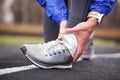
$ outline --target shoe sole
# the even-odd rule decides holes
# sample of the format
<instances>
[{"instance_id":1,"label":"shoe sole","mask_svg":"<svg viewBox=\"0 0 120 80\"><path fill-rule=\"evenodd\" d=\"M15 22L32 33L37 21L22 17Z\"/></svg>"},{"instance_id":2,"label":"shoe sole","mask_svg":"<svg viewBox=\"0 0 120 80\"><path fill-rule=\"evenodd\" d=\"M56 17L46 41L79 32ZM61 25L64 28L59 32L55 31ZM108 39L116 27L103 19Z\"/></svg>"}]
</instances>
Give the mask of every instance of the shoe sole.
<instances>
[{"instance_id":1,"label":"shoe sole","mask_svg":"<svg viewBox=\"0 0 120 80\"><path fill-rule=\"evenodd\" d=\"M72 63L70 62L64 65L51 65L53 66L49 65L45 64L46 63L39 62L30 56L26 54L28 53L25 53L24 49L21 48L23 47L20 48L21 50L28 60L32 62L32 63L38 67L42 68L43 69L54 69L52 68L57 69L71 69L72 67ZM25 49L25 46L24 47Z\"/></svg>"},{"instance_id":2,"label":"shoe sole","mask_svg":"<svg viewBox=\"0 0 120 80\"><path fill-rule=\"evenodd\" d=\"M31 58L27 55L25 55L32 63L38 67L45 69L53 69L51 68L60 69L68 69L72 68L72 67L71 63L70 65L64 65L66 66L62 65L58 65L50 66L43 63L39 62L38 61Z\"/></svg>"}]
</instances>

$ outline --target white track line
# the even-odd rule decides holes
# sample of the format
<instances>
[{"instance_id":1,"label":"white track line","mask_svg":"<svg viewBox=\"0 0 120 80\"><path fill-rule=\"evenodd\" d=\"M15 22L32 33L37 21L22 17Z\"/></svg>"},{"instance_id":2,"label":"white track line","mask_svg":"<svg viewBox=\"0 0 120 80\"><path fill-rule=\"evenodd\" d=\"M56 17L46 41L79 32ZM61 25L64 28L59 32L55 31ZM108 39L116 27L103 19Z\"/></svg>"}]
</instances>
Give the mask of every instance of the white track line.
<instances>
[{"instance_id":1,"label":"white track line","mask_svg":"<svg viewBox=\"0 0 120 80\"><path fill-rule=\"evenodd\" d=\"M112 53L110 54L95 54L95 58L120 58L120 53Z\"/></svg>"},{"instance_id":2,"label":"white track line","mask_svg":"<svg viewBox=\"0 0 120 80\"><path fill-rule=\"evenodd\" d=\"M27 66L15 67L10 68L0 69L0 75L8 74L11 73L18 72L26 70L34 69L38 67L34 66L35 65L29 65Z\"/></svg>"},{"instance_id":3,"label":"white track line","mask_svg":"<svg viewBox=\"0 0 120 80\"><path fill-rule=\"evenodd\" d=\"M0 69L0 75L2 75L12 73L23 71L37 68L36 66L32 65L28 65L26 66L16 67L10 68ZM112 53L110 54L95 54L95 57L93 58L107 58L105 59L109 58L113 59L118 58L120 58L120 53Z\"/></svg>"}]
</instances>

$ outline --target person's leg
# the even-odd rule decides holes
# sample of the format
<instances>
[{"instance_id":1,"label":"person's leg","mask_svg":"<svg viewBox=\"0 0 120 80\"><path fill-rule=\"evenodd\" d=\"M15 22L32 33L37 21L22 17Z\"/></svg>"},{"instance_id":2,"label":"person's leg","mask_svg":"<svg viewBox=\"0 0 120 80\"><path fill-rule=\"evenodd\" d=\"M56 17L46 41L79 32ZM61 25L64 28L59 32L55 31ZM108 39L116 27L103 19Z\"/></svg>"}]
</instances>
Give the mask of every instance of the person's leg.
<instances>
[{"instance_id":1,"label":"person's leg","mask_svg":"<svg viewBox=\"0 0 120 80\"><path fill-rule=\"evenodd\" d=\"M76 25L81 22L86 21L89 10L89 7L91 3L91 0L68 0L68 6L69 14L68 27L70 27L70 28L75 26Z\"/></svg>"},{"instance_id":2,"label":"person's leg","mask_svg":"<svg viewBox=\"0 0 120 80\"><path fill-rule=\"evenodd\" d=\"M59 31L59 27L51 23L51 22L46 15L44 19L45 20L44 24L44 28L45 34L44 33L45 41L49 43L42 44L44 45L38 44L37 45L31 44L26 44L24 45L20 48L21 50L24 54L31 62L40 67L45 69L56 68L72 68L72 64L73 54L75 53L75 49L77 49L77 45L74 45L78 43L77 42L76 37L72 34L64 35L67 37L63 37L63 40L55 40L57 38ZM91 0L68 0L69 2L69 9L68 7L69 11L69 14L68 27L73 27L77 24L86 20L88 11L89 11L89 6L90 2L89 1ZM54 40L55 41L52 41L50 40ZM91 51L87 52L90 53L90 52ZM50 42L48 42L49 40ZM86 49L87 51L87 48Z\"/></svg>"},{"instance_id":3,"label":"person's leg","mask_svg":"<svg viewBox=\"0 0 120 80\"><path fill-rule=\"evenodd\" d=\"M87 17L89 11L89 7L91 3L92 0L68 0L68 4L69 16L68 25L67 26L71 28L72 27L73 27L79 23L84 21L88 18ZM90 59L91 58L93 53L94 53L93 41L94 37L94 33L92 33L92 35L90 37L85 49L82 56L83 59Z\"/></svg>"},{"instance_id":4,"label":"person's leg","mask_svg":"<svg viewBox=\"0 0 120 80\"><path fill-rule=\"evenodd\" d=\"M45 13L44 15L43 25L44 27L44 38L45 42L51 41L57 39L59 31L59 26L51 22L51 21Z\"/></svg>"},{"instance_id":5,"label":"person's leg","mask_svg":"<svg viewBox=\"0 0 120 80\"><path fill-rule=\"evenodd\" d=\"M67 4L68 5L69 14L69 18L67 26L68 27L70 28L73 27L79 23L84 21L88 18L87 17L89 10L89 6L91 2L91 0L68 0L68 4L67 3L67 0L65 0L66 2L66 6ZM44 20L44 34L45 42L46 42L57 39L59 32L59 26L55 24L53 24L47 16L45 13ZM87 55L91 53L90 49L91 50L93 50L93 36L92 34L88 42L85 50L83 54L87 54ZM83 57L83 59L85 58L87 57Z\"/></svg>"}]
</instances>

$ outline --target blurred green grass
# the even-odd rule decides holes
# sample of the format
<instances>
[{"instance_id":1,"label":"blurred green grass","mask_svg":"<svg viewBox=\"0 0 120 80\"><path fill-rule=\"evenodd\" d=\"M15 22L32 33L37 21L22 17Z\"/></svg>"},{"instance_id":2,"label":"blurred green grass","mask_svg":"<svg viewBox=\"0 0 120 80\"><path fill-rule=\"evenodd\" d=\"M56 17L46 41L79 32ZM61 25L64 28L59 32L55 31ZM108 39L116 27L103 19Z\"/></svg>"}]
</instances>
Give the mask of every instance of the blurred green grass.
<instances>
[{"instance_id":1,"label":"blurred green grass","mask_svg":"<svg viewBox=\"0 0 120 80\"><path fill-rule=\"evenodd\" d=\"M97 47L109 47L107 48L114 47L119 47L120 49L120 41L112 40L110 40L106 39L108 40L104 39L99 39L95 38L94 41L94 45Z\"/></svg>"},{"instance_id":2,"label":"blurred green grass","mask_svg":"<svg viewBox=\"0 0 120 80\"><path fill-rule=\"evenodd\" d=\"M34 44L43 43L44 41L43 37L39 36L41 37L35 36L24 36L10 35L0 35L0 45L20 45L28 43L29 44Z\"/></svg>"},{"instance_id":3,"label":"blurred green grass","mask_svg":"<svg viewBox=\"0 0 120 80\"><path fill-rule=\"evenodd\" d=\"M20 35L22 36L18 35L20 36L16 35L0 35L0 45L15 45L19 46L23 44L27 44L25 43L30 44L35 44L44 43L44 39L43 36L26 36ZM114 40L109 40L99 39L95 39L94 42L95 47L120 47L120 41L118 42L117 42Z\"/></svg>"}]
</instances>

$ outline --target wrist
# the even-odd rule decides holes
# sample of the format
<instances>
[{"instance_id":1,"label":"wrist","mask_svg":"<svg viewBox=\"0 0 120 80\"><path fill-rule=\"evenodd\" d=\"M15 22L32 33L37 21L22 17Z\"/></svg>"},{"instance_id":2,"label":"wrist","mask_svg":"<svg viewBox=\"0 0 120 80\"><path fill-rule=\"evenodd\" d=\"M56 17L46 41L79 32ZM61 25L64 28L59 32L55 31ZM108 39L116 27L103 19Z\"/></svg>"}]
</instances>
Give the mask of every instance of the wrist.
<instances>
[{"instance_id":1,"label":"wrist","mask_svg":"<svg viewBox=\"0 0 120 80\"><path fill-rule=\"evenodd\" d=\"M98 23L98 20L97 19L93 17L89 17L87 21L88 29L89 32L93 32Z\"/></svg>"},{"instance_id":2,"label":"wrist","mask_svg":"<svg viewBox=\"0 0 120 80\"><path fill-rule=\"evenodd\" d=\"M90 25L95 26L98 24L98 20L97 19L93 17L89 17L87 21Z\"/></svg>"},{"instance_id":3,"label":"wrist","mask_svg":"<svg viewBox=\"0 0 120 80\"><path fill-rule=\"evenodd\" d=\"M104 16L104 14L99 13L101 12L95 11L91 11L90 13L89 11L88 18L93 17L97 19L98 24L101 24L103 20Z\"/></svg>"}]
</instances>

